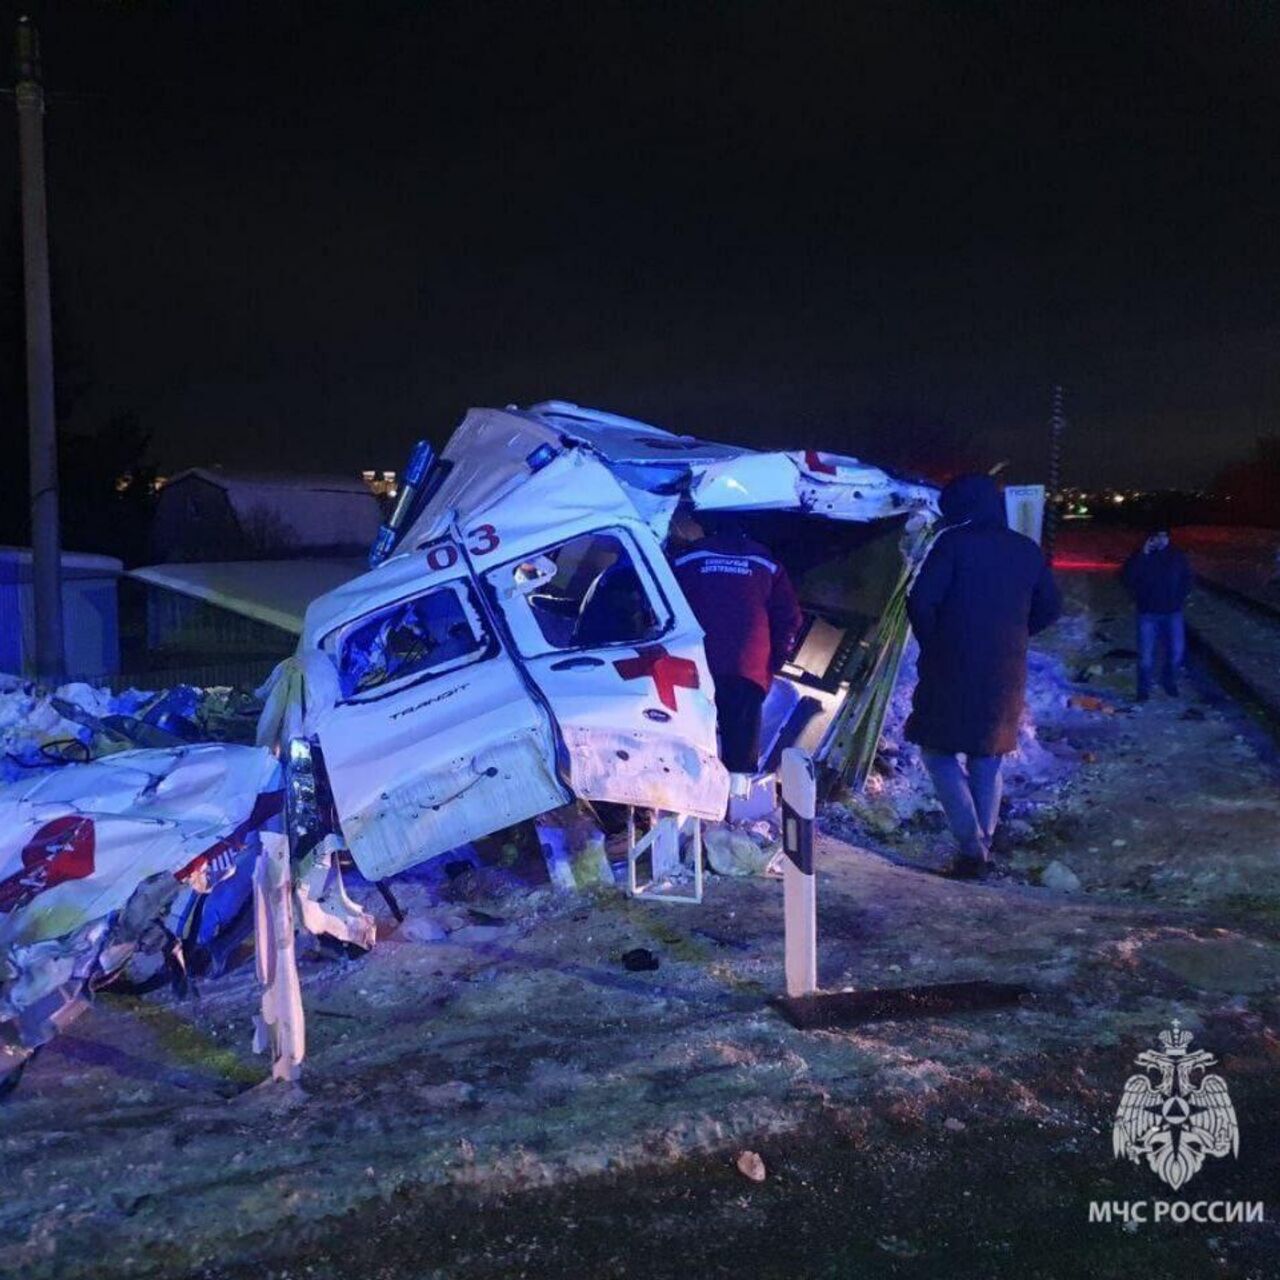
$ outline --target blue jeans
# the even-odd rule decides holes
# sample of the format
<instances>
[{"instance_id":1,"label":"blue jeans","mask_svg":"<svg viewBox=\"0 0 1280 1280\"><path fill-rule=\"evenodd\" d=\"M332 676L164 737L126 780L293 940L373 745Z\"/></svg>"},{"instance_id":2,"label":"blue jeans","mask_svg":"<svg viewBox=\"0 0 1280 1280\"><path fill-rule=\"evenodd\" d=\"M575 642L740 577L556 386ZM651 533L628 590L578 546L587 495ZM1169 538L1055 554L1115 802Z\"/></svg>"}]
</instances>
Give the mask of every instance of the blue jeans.
<instances>
[{"instance_id":1,"label":"blue jeans","mask_svg":"<svg viewBox=\"0 0 1280 1280\"><path fill-rule=\"evenodd\" d=\"M963 766L959 754L945 754L922 750L921 754L947 818L952 833L959 844L961 857L986 861L990 859L989 846L997 824L1002 791L1001 756L967 755Z\"/></svg>"},{"instance_id":2,"label":"blue jeans","mask_svg":"<svg viewBox=\"0 0 1280 1280\"><path fill-rule=\"evenodd\" d=\"M1137 620L1138 675L1137 688L1139 699L1149 695L1156 662L1157 647L1162 641L1164 650L1161 677L1162 686L1171 695L1177 694L1176 673L1183 663L1185 652L1185 629L1183 612L1177 611L1164 614L1138 614Z\"/></svg>"}]
</instances>

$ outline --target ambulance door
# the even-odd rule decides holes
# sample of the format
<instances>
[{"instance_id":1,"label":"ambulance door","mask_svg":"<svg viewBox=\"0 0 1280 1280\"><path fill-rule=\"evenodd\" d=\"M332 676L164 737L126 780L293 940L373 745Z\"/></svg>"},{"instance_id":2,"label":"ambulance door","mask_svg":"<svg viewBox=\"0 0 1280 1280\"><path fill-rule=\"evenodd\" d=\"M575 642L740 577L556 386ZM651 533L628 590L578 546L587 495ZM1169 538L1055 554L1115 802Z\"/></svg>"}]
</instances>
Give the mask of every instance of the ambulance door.
<instances>
[{"instance_id":1,"label":"ambulance door","mask_svg":"<svg viewBox=\"0 0 1280 1280\"><path fill-rule=\"evenodd\" d=\"M518 657L547 704L559 733L559 770L569 786L579 797L656 808L713 819L724 817L729 778L717 756L714 689L706 663L700 629L678 587L654 534L643 524L611 524L567 536L486 572L485 582L510 631Z\"/></svg>"},{"instance_id":2,"label":"ambulance door","mask_svg":"<svg viewBox=\"0 0 1280 1280\"><path fill-rule=\"evenodd\" d=\"M360 871L371 879L381 878L470 840L567 802L569 798L555 773L555 743L551 722L486 614L479 583L471 577L459 548L446 539L368 576L374 582L398 573L404 581L404 593L372 605L325 635L320 643L337 665L342 697L323 722L318 735L342 829Z\"/></svg>"}]
</instances>

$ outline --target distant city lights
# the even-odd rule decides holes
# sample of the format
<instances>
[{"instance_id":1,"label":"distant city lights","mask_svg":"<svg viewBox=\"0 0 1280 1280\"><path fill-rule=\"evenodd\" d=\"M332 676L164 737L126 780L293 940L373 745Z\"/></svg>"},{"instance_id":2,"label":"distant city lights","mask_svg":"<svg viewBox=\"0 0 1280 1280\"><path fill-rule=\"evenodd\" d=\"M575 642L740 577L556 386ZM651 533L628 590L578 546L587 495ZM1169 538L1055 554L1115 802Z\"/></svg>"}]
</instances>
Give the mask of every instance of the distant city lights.
<instances>
[{"instance_id":1,"label":"distant city lights","mask_svg":"<svg viewBox=\"0 0 1280 1280\"><path fill-rule=\"evenodd\" d=\"M375 495L393 499L398 495L397 471L393 470L381 470L367 469L362 471L362 478L365 483Z\"/></svg>"}]
</instances>

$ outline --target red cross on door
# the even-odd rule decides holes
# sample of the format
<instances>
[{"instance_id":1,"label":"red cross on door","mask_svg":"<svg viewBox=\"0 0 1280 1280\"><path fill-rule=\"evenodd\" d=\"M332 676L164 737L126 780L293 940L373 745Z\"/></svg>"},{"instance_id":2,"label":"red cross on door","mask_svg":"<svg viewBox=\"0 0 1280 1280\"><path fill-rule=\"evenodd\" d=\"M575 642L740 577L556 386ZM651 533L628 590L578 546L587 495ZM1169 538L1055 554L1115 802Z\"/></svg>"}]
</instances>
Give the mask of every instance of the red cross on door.
<instances>
[{"instance_id":1,"label":"red cross on door","mask_svg":"<svg viewBox=\"0 0 1280 1280\"><path fill-rule=\"evenodd\" d=\"M676 687L697 689L700 685L696 663L689 659L671 655L662 644L639 647L636 658L616 660L613 665L624 680L651 678L655 685L659 701L671 711L678 710Z\"/></svg>"}]
</instances>

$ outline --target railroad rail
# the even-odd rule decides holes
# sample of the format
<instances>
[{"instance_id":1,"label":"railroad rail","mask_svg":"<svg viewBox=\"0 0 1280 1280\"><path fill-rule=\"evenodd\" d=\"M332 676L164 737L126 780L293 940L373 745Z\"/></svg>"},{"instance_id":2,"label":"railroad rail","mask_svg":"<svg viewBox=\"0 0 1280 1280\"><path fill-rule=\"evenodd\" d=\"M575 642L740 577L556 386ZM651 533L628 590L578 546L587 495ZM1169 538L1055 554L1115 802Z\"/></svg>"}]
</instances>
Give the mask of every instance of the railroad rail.
<instances>
[{"instance_id":1,"label":"railroad rail","mask_svg":"<svg viewBox=\"0 0 1280 1280\"><path fill-rule=\"evenodd\" d=\"M1198 590L1188 602L1186 613L1188 636L1192 644L1267 714L1269 719L1280 725L1280 606L1198 570L1195 577Z\"/></svg>"}]
</instances>

